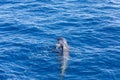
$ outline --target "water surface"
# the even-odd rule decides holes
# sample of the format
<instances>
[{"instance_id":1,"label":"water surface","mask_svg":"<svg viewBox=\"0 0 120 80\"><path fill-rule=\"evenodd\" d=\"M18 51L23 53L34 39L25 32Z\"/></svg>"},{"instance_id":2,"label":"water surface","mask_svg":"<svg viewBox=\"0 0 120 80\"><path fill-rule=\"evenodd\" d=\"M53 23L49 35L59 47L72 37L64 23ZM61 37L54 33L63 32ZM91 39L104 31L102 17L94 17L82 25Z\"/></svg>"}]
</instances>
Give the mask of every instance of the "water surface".
<instances>
[{"instance_id":1,"label":"water surface","mask_svg":"<svg viewBox=\"0 0 120 80\"><path fill-rule=\"evenodd\" d=\"M0 80L59 80L60 68L60 64L58 58L58 54L51 50L56 43L56 38L61 36L67 39L70 46L70 58L69 62L68 67L64 76L64 80L120 80L120 35L120 0L61 0L4 0L0 0Z\"/></svg>"}]
</instances>

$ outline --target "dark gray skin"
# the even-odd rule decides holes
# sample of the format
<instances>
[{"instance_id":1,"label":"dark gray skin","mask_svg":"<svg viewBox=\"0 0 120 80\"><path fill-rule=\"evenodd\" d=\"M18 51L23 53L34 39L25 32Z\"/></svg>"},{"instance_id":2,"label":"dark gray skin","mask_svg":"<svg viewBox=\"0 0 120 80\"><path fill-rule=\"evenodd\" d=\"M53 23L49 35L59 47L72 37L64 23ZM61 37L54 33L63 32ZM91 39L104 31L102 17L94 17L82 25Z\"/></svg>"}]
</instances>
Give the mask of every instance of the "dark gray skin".
<instances>
[{"instance_id":1,"label":"dark gray skin","mask_svg":"<svg viewBox=\"0 0 120 80\"><path fill-rule=\"evenodd\" d=\"M61 62L61 67L60 80L62 80L63 77L66 69L67 67L68 62L69 58L69 47L67 42L65 38L58 38L58 43L56 45L56 50L60 50L59 51L62 55L62 61L61 59L62 64Z\"/></svg>"}]
</instances>

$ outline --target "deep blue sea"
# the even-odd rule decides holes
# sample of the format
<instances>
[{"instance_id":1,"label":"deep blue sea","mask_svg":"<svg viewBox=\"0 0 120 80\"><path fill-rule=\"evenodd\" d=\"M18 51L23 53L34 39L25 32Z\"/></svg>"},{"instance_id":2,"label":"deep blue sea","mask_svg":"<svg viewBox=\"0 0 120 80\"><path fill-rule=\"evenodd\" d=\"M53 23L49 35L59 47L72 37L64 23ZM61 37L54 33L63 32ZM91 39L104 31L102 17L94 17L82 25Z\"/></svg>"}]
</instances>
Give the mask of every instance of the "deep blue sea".
<instances>
[{"instance_id":1,"label":"deep blue sea","mask_svg":"<svg viewBox=\"0 0 120 80\"><path fill-rule=\"evenodd\" d=\"M58 53L53 50L57 41L57 37L62 37L66 38L70 47L69 55L70 55L66 71L65 72L63 80L120 80L120 0L0 0L0 80L60 80L60 62L58 58Z\"/></svg>"}]
</instances>

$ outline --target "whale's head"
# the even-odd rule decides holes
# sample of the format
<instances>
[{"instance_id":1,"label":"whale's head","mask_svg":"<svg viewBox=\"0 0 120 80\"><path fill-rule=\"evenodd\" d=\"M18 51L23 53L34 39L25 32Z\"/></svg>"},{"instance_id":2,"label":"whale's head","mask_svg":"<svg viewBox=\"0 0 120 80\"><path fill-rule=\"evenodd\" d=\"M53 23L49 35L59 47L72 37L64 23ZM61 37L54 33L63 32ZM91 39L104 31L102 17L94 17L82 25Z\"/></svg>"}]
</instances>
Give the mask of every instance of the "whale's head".
<instances>
[{"instance_id":1,"label":"whale's head","mask_svg":"<svg viewBox=\"0 0 120 80\"><path fill-rule=\"evenodd\" d=\"M57 47L57 48L68 49L68 44L65 38L61 37L56 40L58 40Z\"/></svg>"}]
</instances>

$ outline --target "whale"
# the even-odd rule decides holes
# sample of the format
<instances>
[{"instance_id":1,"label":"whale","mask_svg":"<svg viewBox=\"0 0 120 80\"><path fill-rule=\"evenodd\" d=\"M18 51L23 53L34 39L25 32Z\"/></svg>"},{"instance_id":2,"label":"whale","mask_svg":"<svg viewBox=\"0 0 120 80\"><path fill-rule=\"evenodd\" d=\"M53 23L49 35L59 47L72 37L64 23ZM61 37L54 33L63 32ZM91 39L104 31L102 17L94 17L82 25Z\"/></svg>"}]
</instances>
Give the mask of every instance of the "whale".
<instances>
[{"instance_id":1,"label":"whale","mask_svg":"<svg viewBox=\"0 0 120 80\"><path fill-rule=\"evenodd\" d=\"M69 57L69 47L66 39L62 37L61 37L57 39L56 50L58 50L58 51L61 55L61 65L60 76L60 80L63 80L64 75L67 68Z\"/></svg>"}]
</instances>

